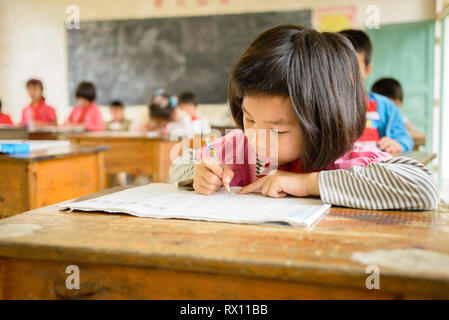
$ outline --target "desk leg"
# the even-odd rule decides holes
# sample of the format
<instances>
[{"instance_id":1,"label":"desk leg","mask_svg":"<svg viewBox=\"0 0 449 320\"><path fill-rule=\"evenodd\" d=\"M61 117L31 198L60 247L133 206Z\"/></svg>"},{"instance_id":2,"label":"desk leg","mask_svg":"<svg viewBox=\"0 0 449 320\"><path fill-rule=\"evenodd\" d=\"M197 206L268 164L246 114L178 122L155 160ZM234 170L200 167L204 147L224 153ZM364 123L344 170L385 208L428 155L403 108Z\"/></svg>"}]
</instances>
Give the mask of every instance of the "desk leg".
<instances>
[{"instance_id":1,"label":"desk leg","mask_svg":"<svg viewBox=\"0 0 449 320\"><path fill-rule=\"evenodd\" d=\"M26 162L21 162L19 163L6 161L0 163L0 218L4 218L13 215L30 210L29 185L29 180L30 170Z\"/></svg>"},{"instance_id":2,"label":"desk leg","mask_svg":"<svg viewBox=\"0 0 449 320\"><path fill-rule=\"evenodd\" d=\"M107 188L106 174L105 169L104 156L104 152L103 154L102 152L97 154L98 175L98 191L103 190Z\"/></svg>"},{"instance_id":3,"label":"desk leg","mask_svg":"<svg viewBox=\"0 0 449 320\"><path fill-rule=\"evenodd\" d=\"M35 163L30 163L28 166L28 189L29 207L28 209L30 210L38 208L37 201L37 164Z\"/></svg>"}]
</instances>

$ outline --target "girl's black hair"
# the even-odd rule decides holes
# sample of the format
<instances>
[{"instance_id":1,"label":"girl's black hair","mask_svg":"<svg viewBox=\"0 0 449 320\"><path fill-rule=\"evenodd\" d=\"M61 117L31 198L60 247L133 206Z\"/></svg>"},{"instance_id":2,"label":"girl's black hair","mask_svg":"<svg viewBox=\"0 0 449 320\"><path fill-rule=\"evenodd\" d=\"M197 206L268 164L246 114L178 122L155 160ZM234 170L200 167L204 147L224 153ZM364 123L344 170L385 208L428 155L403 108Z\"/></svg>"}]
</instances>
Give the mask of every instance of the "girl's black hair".
<instances>
[{"instance_id":1,"label":"girl's black hair","mask_svg":"<svg viewBox=\"0 0 449 320\"><path fill-rule=\"evenodd\" d=\"M95 100L96 96L96 89L93 83L89 82L81 82L78 86L75 93L77 99L78 98L82 98L86 99L91 102Z\"/></svg>"},{"instance_id":2,"label":"girl's black hair","mask_svg":"<svg viewBox=\"0 0 449 320\"><path fill-rule=\"evenodd\" d=\"M36 86L40 87L42 93L41 98L45 100L45 96L44 98L43 93L44 89L42 81L38 79L32 78L34 79L29 79L26 83L26 88L28 88L28 86Z\"/></svg>"},{"instance_id":3,"label":"girl's black hair","mask_svg":"<svg viewBox=\"0 0 449 320\"><path fill-rule=\"evenodd\" d=\"M383 78L378 80L377 80L372 87L372 91L376 93L380 94L392 99L396 100L403 101L403 90L401 85L396 79L390 78Z\"/></svg>"},{"instance_id":4,"label":"girl's black hair","mask_svg":"<svg viewBox=\"0 0 449 320\"><path fill-rule=\"evenodd\" d=\"M156 104L150 104L149 109L150 117L154 119L169 120L171 120L172 116L174 112L174 108L168 107L161 107L160 105Z\"/></svg>"},{"instance_id":5,"label":"girl's black hair","mask_svg":"<svg viewBox=\"0 0 449 320\"><path fill-rule=\"evenodd\" d=\"M43 85L42 81L41 81L37 79L31 79L27 81L26 86L27 87L31 85L34 85L40 87L43 92Z\"/></svg>"},{"instance_id":6,"label":"girl's black hair","mask_svg":"<svg viewBox=\"0 0 449 320\"><path fill-rule=\"evenodd\" d=\"M289 97L300 124L303 137L303 153L300 159L302 167L308 171L321 170L327 168L337 159L351 149L364 130L366 113L366 95L355 51L349 40L337 33L322 32L294 25L281 25L268 30L259 35L245 51L231 72L228 90L228 96L232 115L237 125L243 129L242 103L244 96L258 96L256 95Z\"/></svg>"},{"instance_id":7,"label":"girl's black hair","mask_svg":"<svg viewBox=\"0 0 449 320\"><path fill-rule=\"evenodd\" d=\"M112 102L111 100L110 107L115 107L124 108L124 105L122 101L118 100L113 100Z\"/></svg>"},{"instance_id":8,"label":"girl's black hair","mask_svg":"<svg viewBox=\"0 0 449 320\"><path fill-rule=\"evenodd\" d=\"M151 118L156 119L167 120L171 120L172 115L173 115L175 106L172 98L174 97L164 91L163 93L154 95L151 100L149 106L149 113Z\"/></svg>"},{"instance_id":9,"label":"girl's black hair","mask_svg":"<svg viewBox=\"0 0 449 320\"><path fill-rule=\"evenodd\" d=\"M198 102L195 93L191 92L184 92L180 94L179 99L179 104L186 103L190 103L196 105L194 106L198 105Z\"/></svg>"}]
</instances>

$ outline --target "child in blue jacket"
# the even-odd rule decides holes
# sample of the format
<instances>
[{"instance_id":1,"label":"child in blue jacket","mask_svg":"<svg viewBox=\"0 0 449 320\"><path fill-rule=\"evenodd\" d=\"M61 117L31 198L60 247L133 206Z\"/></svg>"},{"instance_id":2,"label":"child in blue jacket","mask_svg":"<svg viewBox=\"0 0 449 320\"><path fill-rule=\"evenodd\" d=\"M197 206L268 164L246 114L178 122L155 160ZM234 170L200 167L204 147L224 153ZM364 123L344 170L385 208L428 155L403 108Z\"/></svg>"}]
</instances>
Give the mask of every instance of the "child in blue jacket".
<instances>
[{"instance_id":1,"label":"child in blue jacket","mask_svg":"<svg viewBox=\"0 0 449 320\"><path fill-rule=\"evenodd\" d=\"M386 97L373 93L369 93L367 98L369 101L367 111L367 119L366 128L363 134L358 140L363 143L376 144L383 151L393 154L399 154L412 151L414 143L407 131L402 115L396 105ZM368 36L362 30L345 30L340 32L350 40L356 51L362 76L366 79L370 74L372 67L371 63L372 45Z\"/></svg>"}]
</instances>

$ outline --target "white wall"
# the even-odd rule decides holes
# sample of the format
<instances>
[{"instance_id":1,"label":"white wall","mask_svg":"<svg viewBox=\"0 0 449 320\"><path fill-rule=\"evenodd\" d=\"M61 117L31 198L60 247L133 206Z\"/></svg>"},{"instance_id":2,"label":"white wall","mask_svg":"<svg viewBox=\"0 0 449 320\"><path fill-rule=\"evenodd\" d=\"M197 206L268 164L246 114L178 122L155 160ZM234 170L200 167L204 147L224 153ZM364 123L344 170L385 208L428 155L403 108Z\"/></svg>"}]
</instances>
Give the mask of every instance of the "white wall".
<instances>
[{"instance_id":1,"label":"white wall","mask_svg":"<svg viewBox=\"0 0 449 320\"><path fill-rule=\"evenodd\" d=\"M380 22L384 24L416 21L433 19L435 15L435 4L433 0L336 0L332 1L320 0L229 0L225 1L221 0L207 0L205 5L200 5L198 0L184 0L185 6L179 6L179 0L161 0L162 7L155 7L157 1L143 0L0 0L0 96L3 101L4 111L12 115L15 121L19 121L21 108L29 102L23 85L29 77L40 77L44 82L47 102L57 108L59 122L63 121L69 113L69 95L67 81L67 54L65 21L67 16L65 12L66 6L74 4L80 8L81 20L101 20L193 15L204 15L316 8L331 6L351 5L357 7L356 27L363 27L365 19L365 10L368 5L373 4L378 6L380 11ZM135 115L144 112L144 108L139 108Z\"/></svg>"}]
</instances>

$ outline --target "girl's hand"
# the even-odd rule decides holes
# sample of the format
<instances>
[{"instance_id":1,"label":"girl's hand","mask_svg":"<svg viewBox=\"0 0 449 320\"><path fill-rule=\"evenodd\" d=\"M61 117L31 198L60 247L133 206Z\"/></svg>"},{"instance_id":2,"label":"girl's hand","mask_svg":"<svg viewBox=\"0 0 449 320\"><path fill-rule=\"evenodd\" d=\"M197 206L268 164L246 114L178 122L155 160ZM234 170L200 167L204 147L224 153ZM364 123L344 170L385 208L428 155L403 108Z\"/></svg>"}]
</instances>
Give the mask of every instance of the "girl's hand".
<instances>
[{"instance_id":1,"label":"girl's hand","mask_svg":"<svg viewBox=\"0 0 449 320\"><path fill-rule=\"evenodd\" d=\"M252 183L242 188L237 192L240 194L245 194L253 192L259 192L266 196L277 198L284 197L288 194L299 197L314 196L319 196L320 194L318 179L318 173L300 174L277 170L271 172L269 175L259 179Z\"/></svg>"},{"instance_id":2,"label":"girl's hand","mask_svg":"<svg viewBox=\"0 0 449 320\"><path fill-rule=\"evenodd\" d=\"M391 138L385 137L383 137L378 143L378 144L382 151L384 151L391 154L398 154L402 153L402 148L398 141L395 140Z\"/></svg>"},{"instance_id":3,"label":"girl's hand","mask_svg":"<svg viewBox=\"0 0 449 320\"><path fill-rule=\"evenodd\" d=\"M233 171L226 165L220 165L217 159L213 158L204 158L201 163L196 166L195 169L193 181L193 187L196 192L200 194L206 195L210 195L214 193L220 189L223 184L229 185L234 175Z\"/></svg>"}]
</instances>

